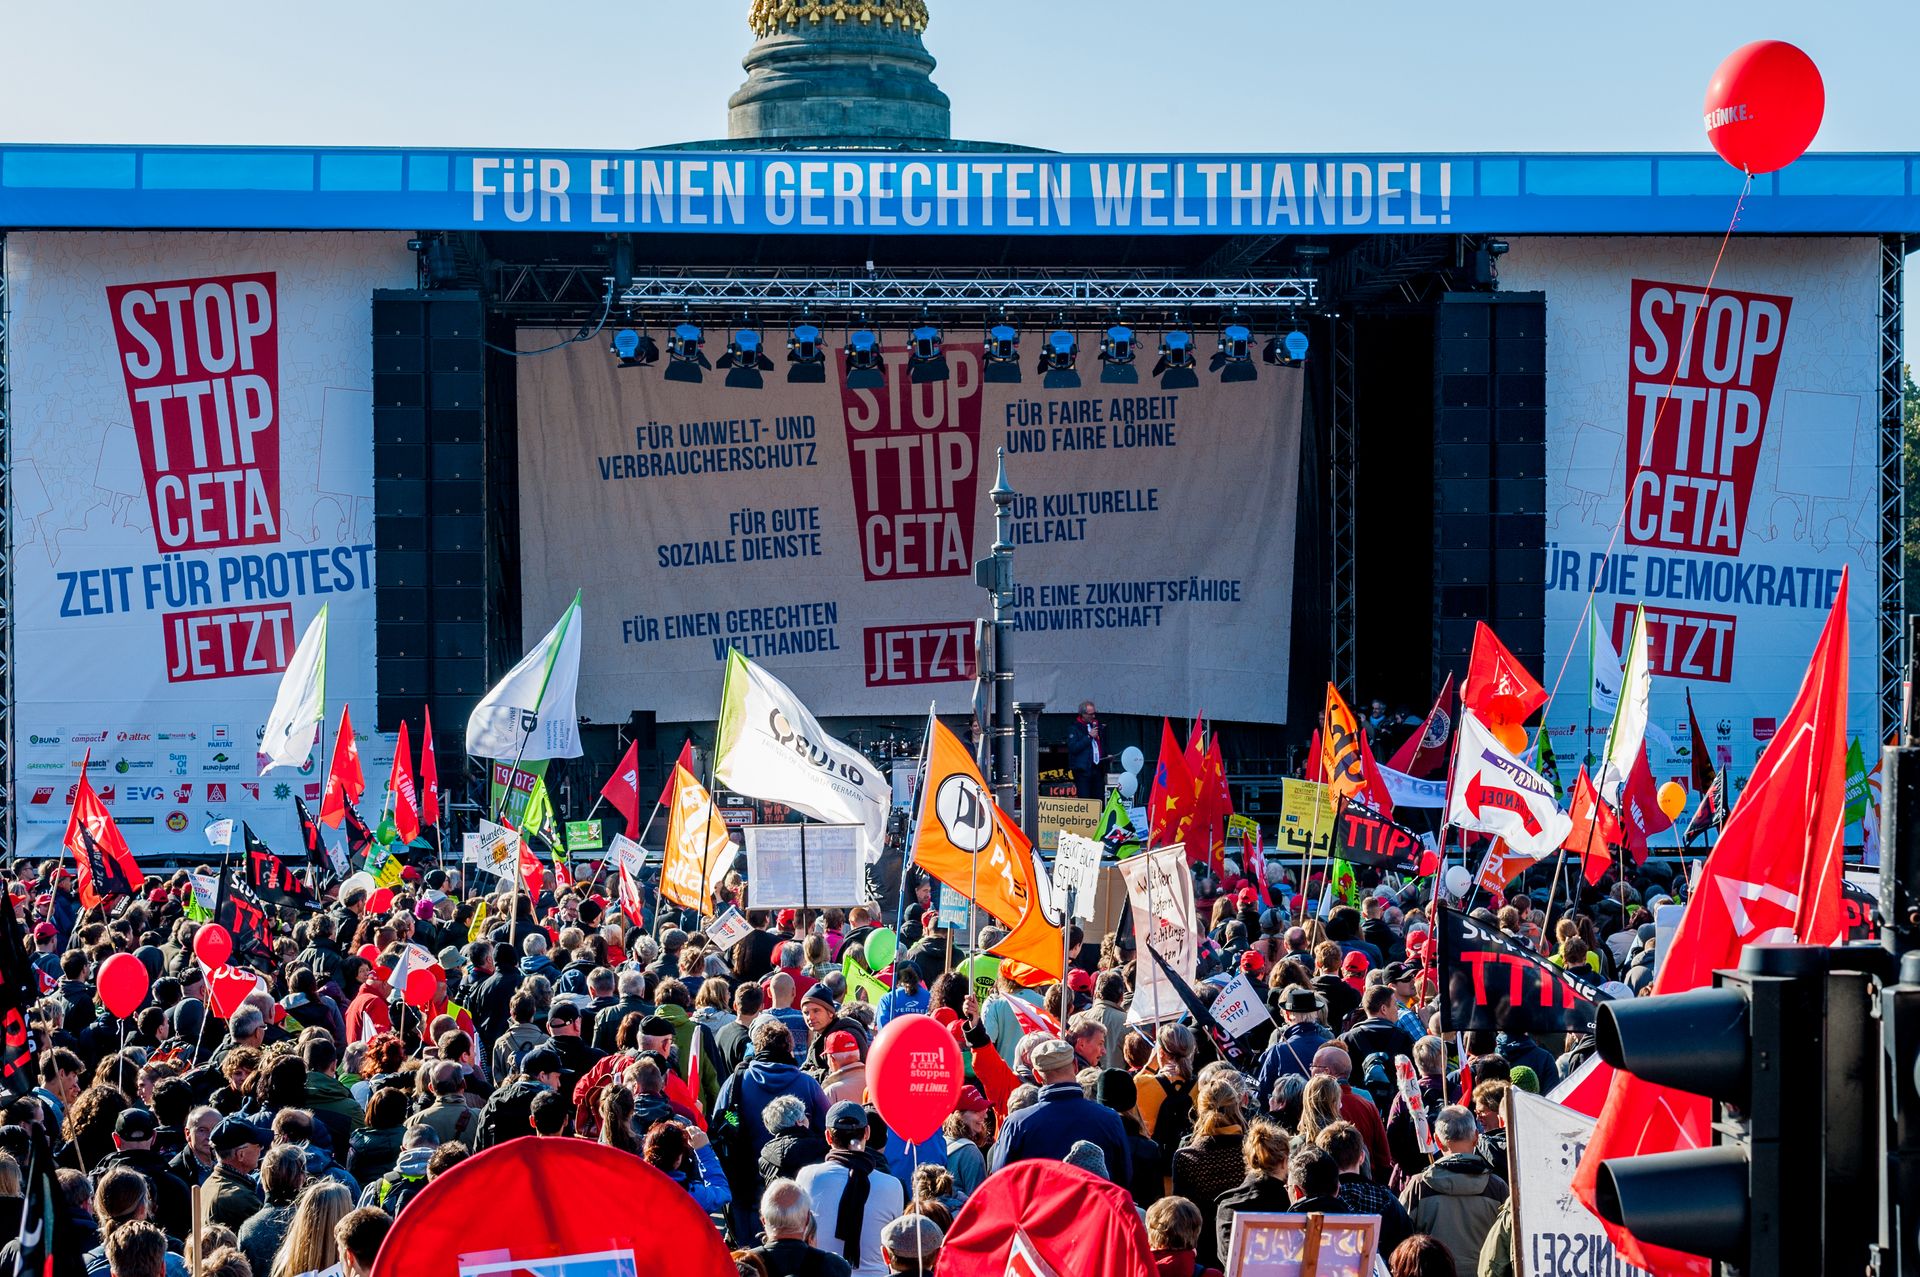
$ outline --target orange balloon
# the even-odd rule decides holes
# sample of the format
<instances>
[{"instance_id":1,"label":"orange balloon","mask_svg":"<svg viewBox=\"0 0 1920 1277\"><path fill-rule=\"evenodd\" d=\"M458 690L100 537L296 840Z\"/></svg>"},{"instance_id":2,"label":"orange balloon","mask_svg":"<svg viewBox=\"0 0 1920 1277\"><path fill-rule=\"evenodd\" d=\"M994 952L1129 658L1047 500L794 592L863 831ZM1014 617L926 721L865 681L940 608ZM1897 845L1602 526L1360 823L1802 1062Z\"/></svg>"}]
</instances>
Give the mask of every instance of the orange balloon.
<instances>
[{"instance_id":1,"label":"orange balloon","mask_svg":"<svg viewBox=\"0 0 1920 1277\"><path fill-rule=\"evenodd\" d=\"M1503 721L1497 721L1490 725L1490 730L1499 742L1510 752L1516 755L1524 753L1528 745L1528 734L1525 728L1518 723Z\"/></svg>"},{"instance_id":2,"label":"orange balloon","mask_svg":"<svg viewBox=\"0 0 1920 1277\"><path fill-rule=\"evenodd\" d=\"M1662 812L1670 819L1676 819L1685 810L1687 802L1687 793L1685 788L1677 782L1671 780L1662 784L1658 791L1658 804Z\"/></svg>"},{"instance_id":3,"label":"orange balloon","mask_svg":"<svg viewBox=\"0 0 1920 1277\"><path fill-rule=\"evenodd\" d=\"M1503 724L1517 725L1524 721L1523 703L1518 696L1507 694L1493 696L1488 702L1488 711L1487 720L1490 726L1498 727Z\"/></svg>"}]
</instances>

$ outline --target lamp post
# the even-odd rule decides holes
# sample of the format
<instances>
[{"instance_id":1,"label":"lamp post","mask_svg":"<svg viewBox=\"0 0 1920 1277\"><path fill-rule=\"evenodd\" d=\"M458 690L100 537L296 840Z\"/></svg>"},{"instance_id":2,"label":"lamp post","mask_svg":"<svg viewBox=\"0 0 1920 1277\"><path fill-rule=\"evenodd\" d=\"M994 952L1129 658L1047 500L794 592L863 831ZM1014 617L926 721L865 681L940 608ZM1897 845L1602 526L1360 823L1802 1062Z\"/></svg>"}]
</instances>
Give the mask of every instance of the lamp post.
<instances>
[{"instance_id":1,"label":"lamp post","mask_svg":"<svg viewBox=\"0 0 1920 1277\"><path fill-rule=\"evenodd\" d=\"M1007 481L1003 449L996 451L997 479L990 495L995 507L995 540L989 556L975 562L975 583L991 594L993 648L987 656L992 664L985 683L991 708L990 747L985 751L992 764L988 779L996 802L1004 811L1011 811L1016 787L1016 712L1013 699L1012 631L1015 600L1012 568L1013 546L1011 540L1012 507L1017 495Z\"/></svg>"}]
</instances>

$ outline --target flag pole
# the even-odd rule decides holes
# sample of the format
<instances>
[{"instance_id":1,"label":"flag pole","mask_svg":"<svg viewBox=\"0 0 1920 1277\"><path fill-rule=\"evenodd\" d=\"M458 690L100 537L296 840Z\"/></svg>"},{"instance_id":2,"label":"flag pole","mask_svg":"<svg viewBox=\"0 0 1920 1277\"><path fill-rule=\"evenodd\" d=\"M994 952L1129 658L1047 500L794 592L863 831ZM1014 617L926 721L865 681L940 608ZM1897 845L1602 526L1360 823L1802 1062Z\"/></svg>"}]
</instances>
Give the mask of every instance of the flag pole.
<instances>
[{"instance_id":1,"label":"flag pole","mask_svg":"<svg viewBox=\"0 0 1920 1277\"><path fill-rule=\"evenodd\" d=\"M913 787L913 815L907 844L904 848L896 910L896 924L894 929L897 936L902 926L908 887L908 876L921 822L927 765L934 731L936 702L930 699L927 723L915 771ZM969 948L973 946L973 901L969 898ZM973 857L974 888L977 892L977 857Z\"/></svg>"}]
</instances>

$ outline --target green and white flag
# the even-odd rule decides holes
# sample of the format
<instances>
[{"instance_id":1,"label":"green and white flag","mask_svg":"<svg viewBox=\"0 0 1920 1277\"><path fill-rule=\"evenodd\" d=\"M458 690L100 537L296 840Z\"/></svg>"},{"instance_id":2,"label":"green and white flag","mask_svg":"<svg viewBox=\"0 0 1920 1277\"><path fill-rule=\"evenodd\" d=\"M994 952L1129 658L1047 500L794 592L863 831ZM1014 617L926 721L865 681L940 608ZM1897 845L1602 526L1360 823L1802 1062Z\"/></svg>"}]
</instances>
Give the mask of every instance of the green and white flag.
<instances>
[{"instance_id":1,"label":"green and white flag","mask_svg":"<svg viewBox=\"0 0 1920 1277\"><path fill-rule=\"evenodd\" d=\"M583 755L578 733L576 704L580 665L580 592L555 626L477 705L467 724L466 747L468 755L500 760L534 761Z\"/></svg>"},{"instance_id":2,"label":"green and white flag","mask_svg":"<svg viewBox=\"0 0 1920 1277\"><path fill-rule=\"evenodd\" d=\"M520 828L523 833L537 836L558 854L564 855L564 845L555 822L551 799L544 777L535 779L533 790L527 799L520 818Z\"/></svg>"},{"instance_id":3,"label":"green and white flag","mask_svg":"<svg viewBox=\"0 0 1920 1277\"><path fill-rule=\"evenodd\" d=\"M820 821L863 825L866 836L865 854L869 863L878 858L884 843L886 822L891 800L891 787L876 765L855 749L826 734L812 714L783 683L735 649L729 652L713 767L714 785L763 800L782 802Z\"/></svg>"},{"instance_id":4,"label":"green and white flag","mask_svg":"<svg viewBox=\"0 0 1920 1277\"><path fill-rule=\"evenodd\" d=\"M1605 752L1596 782L1601 797L1618 811L1622 792L1639 758L1647 733L1651 684L1650 654L1643 607L1636 607L1627 647L1618 705L1608 733Z\"/></svg>"},{"instance_id":5,"label":"green and white flag","mask_svg":"<svg viewBox=\"0 0 1920 1277\"><path fill-rule=\"evenodd\" d=\"M325 659L328 605L323 604L305 631L284 672L259 745L260 775L275 767L301 768L308 761L325 713Z\"/></svg>"}]
</instances>

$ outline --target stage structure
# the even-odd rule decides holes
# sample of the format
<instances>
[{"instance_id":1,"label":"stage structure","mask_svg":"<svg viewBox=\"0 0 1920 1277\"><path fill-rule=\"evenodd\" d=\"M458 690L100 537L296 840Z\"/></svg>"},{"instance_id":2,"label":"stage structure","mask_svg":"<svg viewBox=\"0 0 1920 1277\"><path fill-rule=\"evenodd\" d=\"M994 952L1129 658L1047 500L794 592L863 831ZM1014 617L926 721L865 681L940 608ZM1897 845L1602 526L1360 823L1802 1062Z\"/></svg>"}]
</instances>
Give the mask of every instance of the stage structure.
<instances>
[{"instance_id":1,"label":"stage structure","mask_svg":"<svg viewBox=\"0 0 1920 1277\"><path fill-rule=\"evenodd\" d=\"M1841 570L1853 573L1850 729L1871 757L1897 709L1902 663L1901 272L1920 221L1920 154L1813 154L1754 183L1709 299L1703 289L1742 178L1710 154L1057 155L953 140L922 40L925 4L760 5L731 138L648 152L0 145L0 810L10 851L52 854L84 755L137 851L195 856L209 815L243 817L274 845L292 842L290 797L318 794L319 774L257 776L253 747L293 638L330 604L329 705L352 701L369 778L383 774L394 728L430 704L447 776L472 704L583 587L585 760L561 771L560 806L579 815L629 740L656 779L689 725L705 744L727 647L752 645L817 713L876 757L910 756L928 700L958 719L972 701L973 563L992 542L988 463L1006 447L1016 546L1018 697L1063 713L1094 694L1122 744L1156 745L1159 715L1219 718L1241 810L1271 817L1277 778L1309 733L1324 681L1420 713L1483 617L1560 693L1546 719L1565 763L1590 741L1582 635L1645 603L1655 626L1654 772L1685 773L1684 696L1690 689L1717 758L1741 782L1792 693ZM1647 406L1672 383L1688 429L1647 438ZM924 527L940 553L899 577L901 536Z\"/></svg>"}]
</instances>

